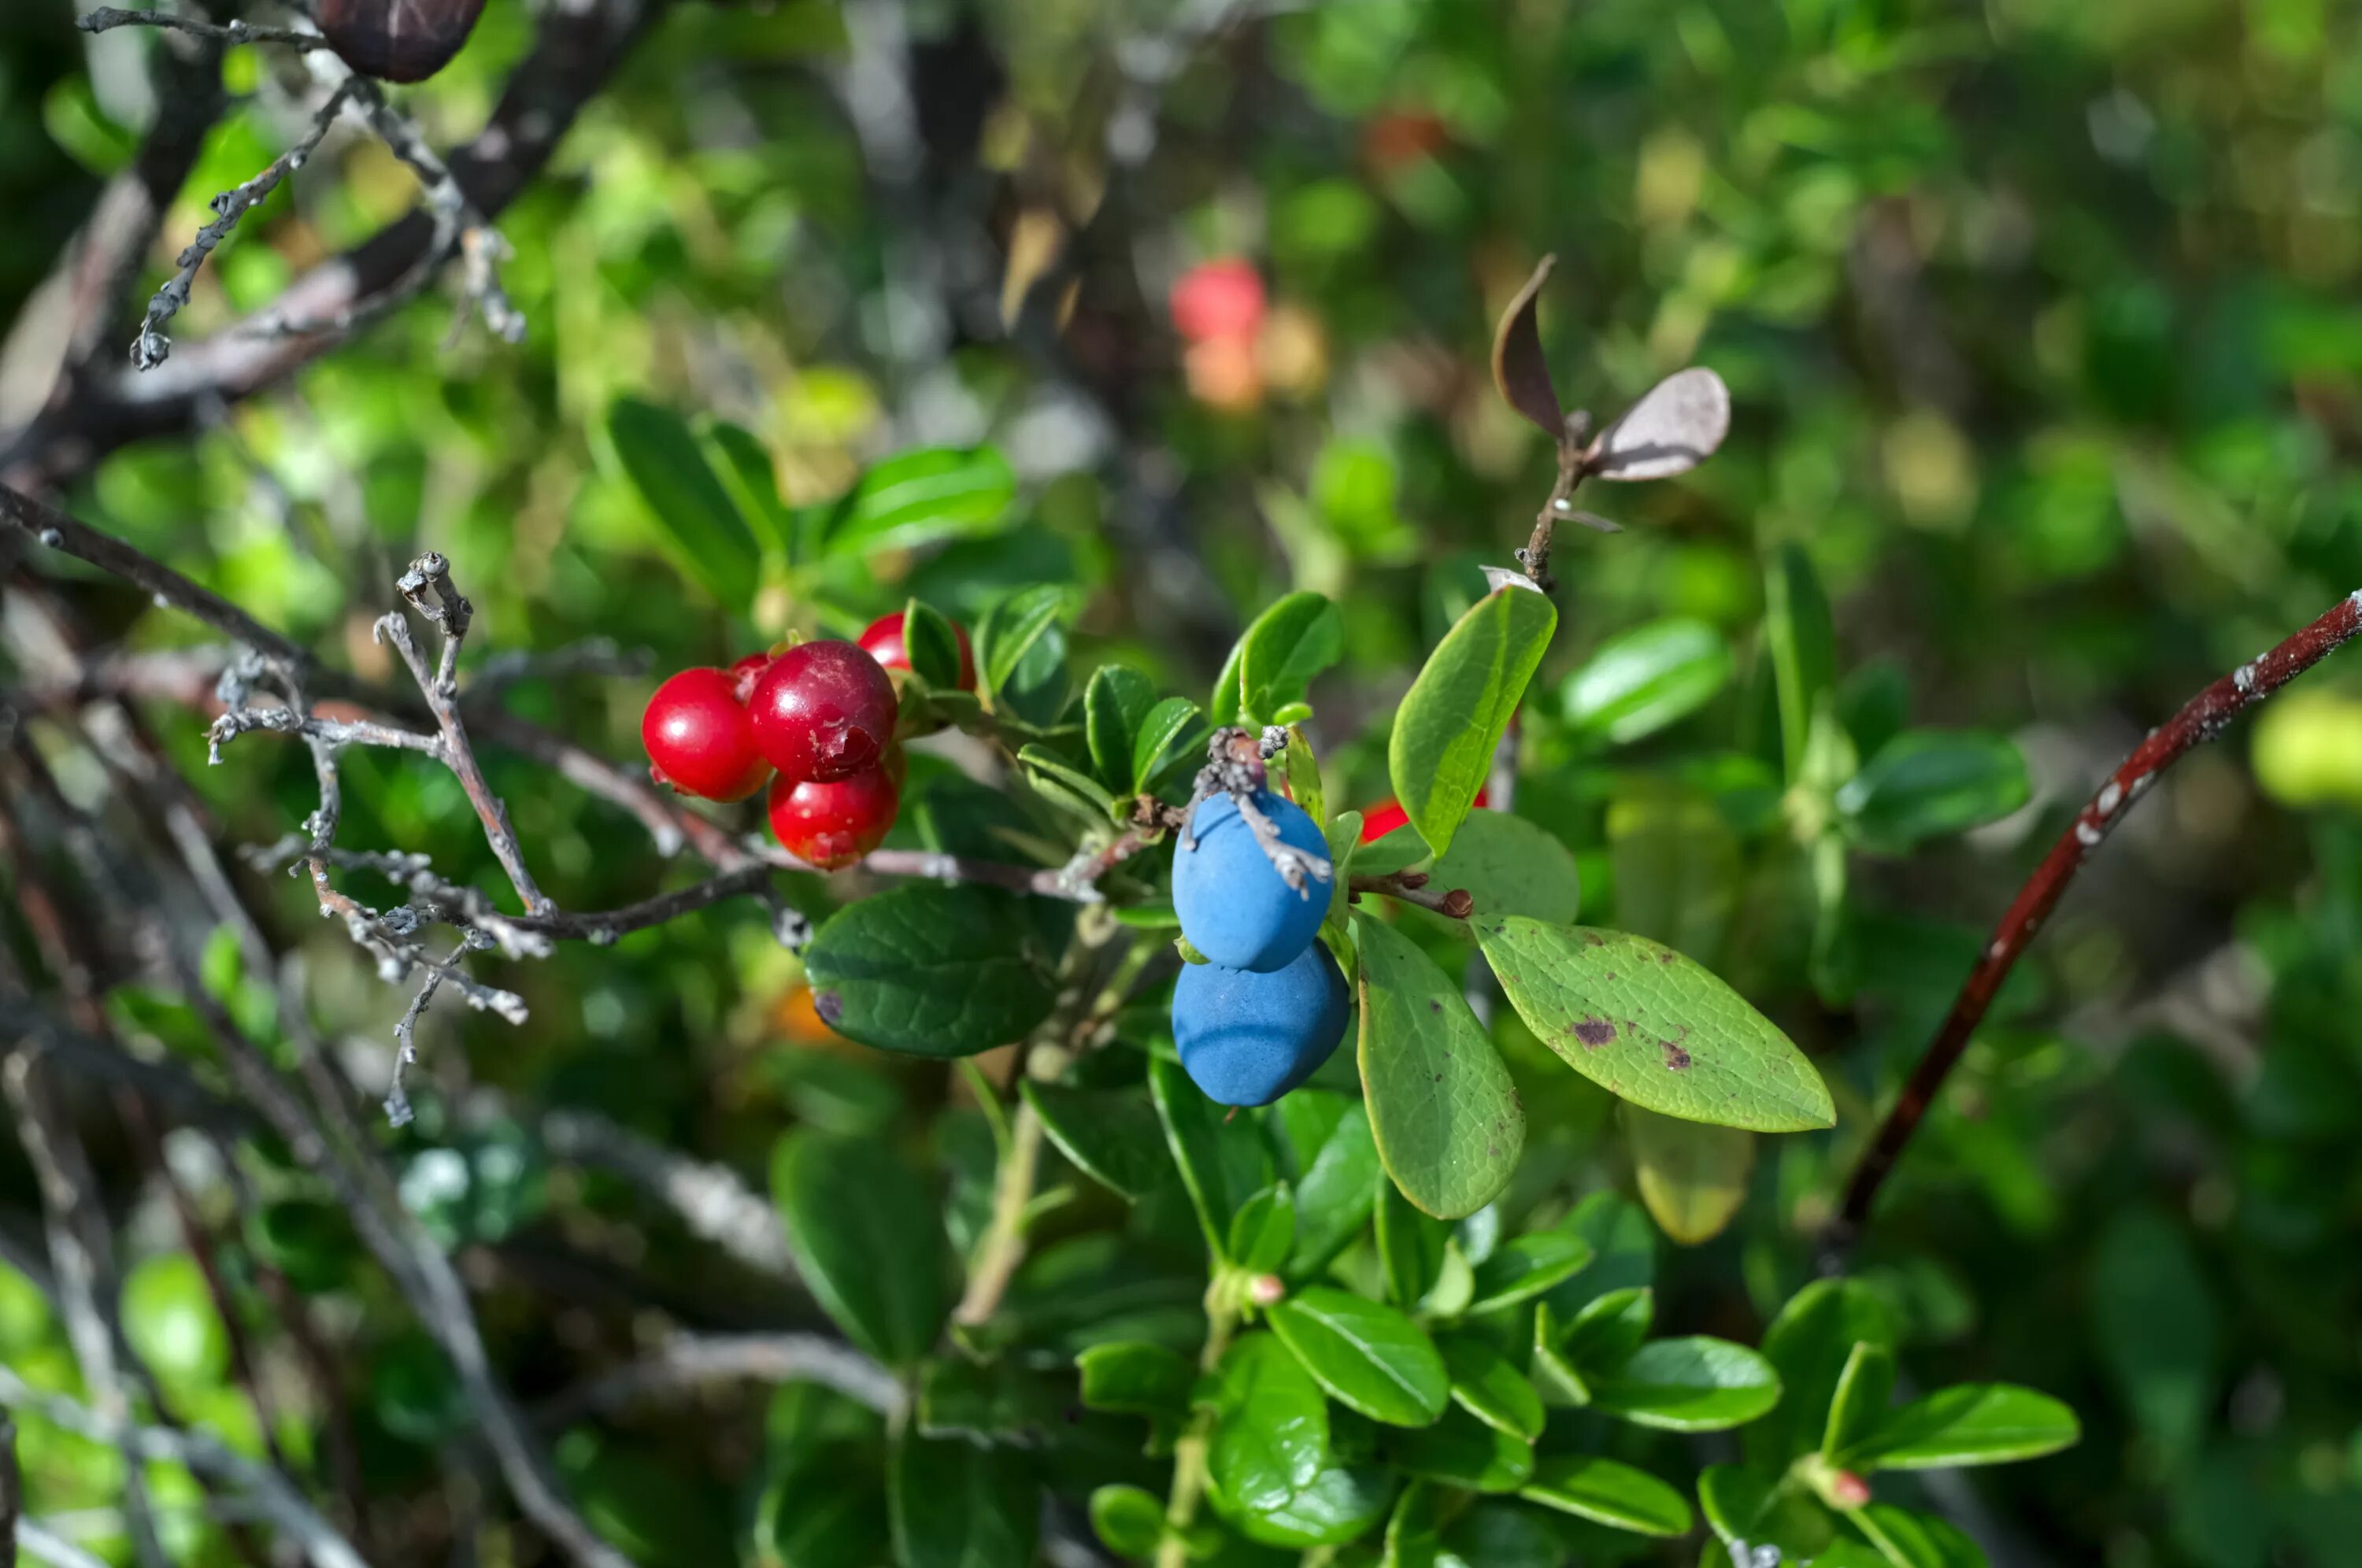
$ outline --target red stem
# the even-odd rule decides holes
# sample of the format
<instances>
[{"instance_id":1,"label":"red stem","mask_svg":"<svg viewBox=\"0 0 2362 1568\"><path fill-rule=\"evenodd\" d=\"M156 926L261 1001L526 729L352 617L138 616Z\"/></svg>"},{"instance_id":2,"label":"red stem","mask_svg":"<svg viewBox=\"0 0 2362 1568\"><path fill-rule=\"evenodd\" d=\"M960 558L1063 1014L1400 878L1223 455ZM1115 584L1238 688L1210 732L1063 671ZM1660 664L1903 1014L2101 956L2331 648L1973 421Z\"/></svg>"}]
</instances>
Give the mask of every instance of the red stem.
<instances>
[{"instance_id":1,"label":"red stem","mask_svg":"<svg viewBox=\"0 0 2362 1568\"><path fill-rule=\"evenodd\" d=\"M2356 591L2278 646L2205 688L2130 754L2068 826L2009 906L1892 1110L1858 1161L1829 1241L1831 1258L1839 1256L1863 1228L1880 1190L2011 970L2085 862L2143 793L2181 756L2219 734L2229 723L2362 632L2362 591Z\"/></svg>"}]
</instances>

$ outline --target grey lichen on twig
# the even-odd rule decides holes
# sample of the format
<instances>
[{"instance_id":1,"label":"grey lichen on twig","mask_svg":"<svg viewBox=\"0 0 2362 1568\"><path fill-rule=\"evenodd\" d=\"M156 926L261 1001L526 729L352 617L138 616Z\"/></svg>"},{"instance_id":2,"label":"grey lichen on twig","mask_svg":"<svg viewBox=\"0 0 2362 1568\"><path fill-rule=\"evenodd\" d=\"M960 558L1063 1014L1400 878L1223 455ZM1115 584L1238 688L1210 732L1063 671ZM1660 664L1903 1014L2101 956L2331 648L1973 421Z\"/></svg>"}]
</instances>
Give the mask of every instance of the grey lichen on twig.
<instances>
[{"instance_id":1,"label":"grey lichen on twig","mask_svg":"<svg viewBox=\"0 0 2362 1568\"><path fill-rule=\"evenodd\" d=\"M1268 763L1286 748L1288 732L1282 726L1268 726L1259 733L1237 726L1218 728L1208 742L1208 763L1196 777L1190 801L1183 810L1179 850L1193 854L1198 845L1193 827L1198 807L1217 794L1228 794L1279 877L1300 898L1310 898L1311 883L1328 883L1333 871L1327 856L1310 855L1283 842L1279 828L1257 801L1268 782Z\"/></svg>"},{"instance_id":2,"label":"grey lichen on twig","mask_svg":"<svg viewBox=\"0 0 2362 1568\"><path fill-rule=\"evenodd\" d=\"M95 35L130 25L179 31L227 45L272 44L307 50L330 50L334 47L318 32L284 28L259 27L237 18L216 24L167 11L136 11L112 6L100 6L75 18L75 26L82 30Z\"/></svg>"}]
</instances>

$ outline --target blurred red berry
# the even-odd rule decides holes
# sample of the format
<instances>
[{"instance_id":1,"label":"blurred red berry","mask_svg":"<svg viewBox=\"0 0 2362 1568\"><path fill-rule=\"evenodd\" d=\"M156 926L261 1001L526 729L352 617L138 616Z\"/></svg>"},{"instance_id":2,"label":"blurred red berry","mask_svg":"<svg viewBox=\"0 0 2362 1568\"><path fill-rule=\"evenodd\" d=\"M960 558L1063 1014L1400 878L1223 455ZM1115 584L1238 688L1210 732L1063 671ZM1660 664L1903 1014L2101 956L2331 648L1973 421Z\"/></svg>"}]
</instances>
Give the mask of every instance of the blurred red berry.
<instances>
[{"instance_id":1,"label":"blurred red berry","mask_svg":"<svg viewBox=\"0 0 2362 1568\"><path fill-rule=\"evenodd\" d=\"M852 642L822 640L796 645L780 653L757 680L749 703L755 745L785 778L793 781L840 779L876 765L894 733L899 701L892 682L877 660Z\"/></svg>"},{"instance_id":2,"label":"blurred red berry","mask_svg":"<svg viewBox=\"0 0 2362 1568\"><path fill-rule=\"evenodd\" d=\"M1360 843L1371 843L1408 823L1407 813L1396 800L1389 798L1365 812L1360 834ZM1472 803L1472 809L1483 809L1488 804L1488 789L1481 785Z\"/></svg>"},{"instance_id":3,"label":"blurred red berry","mask_svg":"<svg viewBox=\"0 0 2362 1568\"><path fill-rule=\"evenodd\" d=\"M1181 337L1193 342L1219 338L1248 339L1261 328L1267 301L1262 279L1252 263L1237 258L1204 262L1189 270L1173 285L1169 304L1175 327Z\"/></svg>"},{"instance_id":4,"label":"blurred red berry","mask_svg":"<svg viewBox=\"0 0 2362 1568\"><path fill-rule=\"evenodd\" d=\"M900 789L887 769L875 767L835 780L793 782L783 776L773 780L767 801L769 823L775 837L789 853L819 870L835 870L854 864L881 843L893 824L899 805Z\"/></svg>"},{"instance_id":5,"label":"blurred red berry","mask_svg":"<svg viewBox=\"0 0 2362 1568\"><path fill-rule=\"evenodd\" d=\"M658 776L680 791L721 801L741 801L760 788L770 769L756 745L752 725L732 674L713 668L690 668L673 676L658 688L643 713L643 743Z\"/></svg>"},{"instance_id":6,"label":"blurred red berry","mask_svg":"<svg viewBox=\"0 0 2362 1568\"><path fill-rule=\"evenodd\" d=\"M871 655L887 671L911 670L904 635L905 613L897 612L874 621L860 635L857 645ZM976 685L976 669L972 646L965 628L954 621L951 624L959 652L959 689L972 691Z\"/></svg>"}]
</instances>

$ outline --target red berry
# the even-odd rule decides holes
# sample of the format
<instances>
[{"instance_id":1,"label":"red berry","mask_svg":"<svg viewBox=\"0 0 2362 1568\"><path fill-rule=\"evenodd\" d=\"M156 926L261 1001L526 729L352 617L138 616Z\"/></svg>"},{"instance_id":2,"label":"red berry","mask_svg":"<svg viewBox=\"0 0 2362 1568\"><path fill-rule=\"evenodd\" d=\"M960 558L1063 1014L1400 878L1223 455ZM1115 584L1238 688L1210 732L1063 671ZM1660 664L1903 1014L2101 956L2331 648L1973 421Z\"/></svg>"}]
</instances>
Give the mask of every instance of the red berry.
<instances>
[{"instance_id":1,"label":"red berry","mask_svg":"<svg viewBox=\"0 0 2362 1568\"><path fill-rule=\"evenodd\" d=\"M728 672L733 679L742 704L750 700L755 684L768 668L774 657L767 650L744 657L731 666Z\"/></svg>"},{"instance_id":2,"label":"red berry","mask_svg":"<svg viewBox=\"0 0 2362 1568\"><path fill-rule=\"evenodd\" d=\"M643 743L658 775L679 790L717 801L738 801L760 788L770 768L756 748L751 723L730 673L712 668L693 668L676 674L660 686L643 712Z\"/></svg>"},{"instance_id":3,"label":"red berry","mask_svg":"<svg viewBox=\"0 0 2362 1568\"><path fill-rule=\"evenodd\" d=\"M756 746L790 781L839 779L876 765L893 735L899 705L892 682L877 661L850 641L824 640L800 644L780 653L756 682L749 704Z\"/></svg>"},{"instance_id":4,"label":"red berry","mask_svg":"<svg viewBox=\"0 0 2362 1568\"><path fill-rule=\"evenodd\" d=\"M1175 328L1181 337L1191 341L1249 337L1260 328L1265 311L1265 291L1259 274L1251 263L1237 258L1204 262L1189 270L1175 283L1168 302Z\"/></svg>"},{"instance_id":5,"label":"red berry","mask_svg":"<svg viewBox=\"0 0 2362 1568\"><path fill-rule=\"evenodd\" d=\"M860 635L857 645L871 655L886 670L912 670L904 636L905 613L896 612L873 622ZM951 622L959 654L959 689L972 691L976 685L976 669L971 642L963 626Z\"/></svg>"},{"instance_id":6,"label":"red berry","mask_svg":"<svg viewBox=\"0 0 2362 1568\"><path fill-rule=\"evenodd\" d=\"M1371 843L1408 823L1407 812L1396 801L1390 798L1367 811L1360 833L1360 843ZM1472 809L1484 809L1488 803L1488 789L1481 785L1472 803Z\"/></svg>"},{"instance_id":7,"label":"red berry","mask_svg":"<svg viewBox=\"0 0 2362 1568\"><path fill-rule=\"evenodd\" d=\"M835 870L855 863L882 842L896 818L900 791L893 778L885 768L871 768L830 782L793 782L783 776L773 780L767 803L771 829L783 848L809 865L822 870Z\"/></svg>"}]
</instances>

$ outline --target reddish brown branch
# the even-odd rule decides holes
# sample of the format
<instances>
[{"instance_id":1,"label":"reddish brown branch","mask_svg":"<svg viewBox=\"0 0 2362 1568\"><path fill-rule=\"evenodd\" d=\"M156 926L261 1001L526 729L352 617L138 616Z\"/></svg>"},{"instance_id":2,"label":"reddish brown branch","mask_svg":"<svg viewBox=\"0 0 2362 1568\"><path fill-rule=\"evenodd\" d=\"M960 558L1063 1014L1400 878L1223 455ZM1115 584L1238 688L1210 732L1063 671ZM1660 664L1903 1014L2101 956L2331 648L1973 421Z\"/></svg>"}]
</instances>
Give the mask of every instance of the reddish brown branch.
<instances>
[{"instance_id":1,"label":"reddish brown branch","mask_svg":"<svg viewBox=\"0 0 2362 1568\"><path fill-rule=\"evenodd\" d=\"M2184 754L2218 735L2226 724L2362 632L2362 591L2357 591L2285 641L2205 688L2133 750L2068 826L2011 903L1893 1108L1857 1162L1838 1219L1828 1236L1830 1257L1839 1259L1864 1226L1879 1192L2014 965L2088 858L2158 777Z\"/></svg>"}]
</instances>

